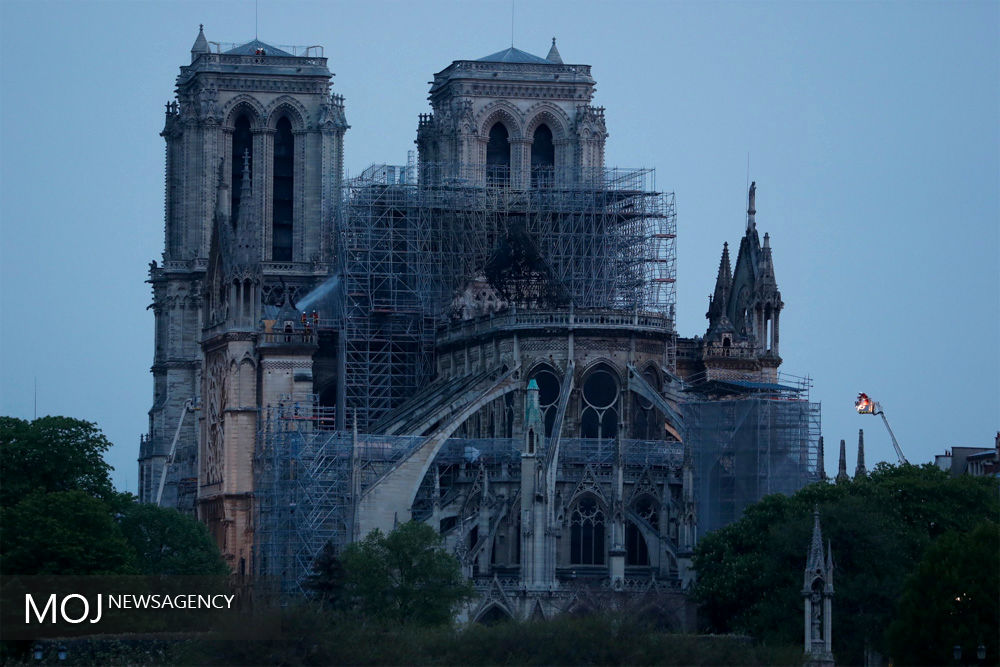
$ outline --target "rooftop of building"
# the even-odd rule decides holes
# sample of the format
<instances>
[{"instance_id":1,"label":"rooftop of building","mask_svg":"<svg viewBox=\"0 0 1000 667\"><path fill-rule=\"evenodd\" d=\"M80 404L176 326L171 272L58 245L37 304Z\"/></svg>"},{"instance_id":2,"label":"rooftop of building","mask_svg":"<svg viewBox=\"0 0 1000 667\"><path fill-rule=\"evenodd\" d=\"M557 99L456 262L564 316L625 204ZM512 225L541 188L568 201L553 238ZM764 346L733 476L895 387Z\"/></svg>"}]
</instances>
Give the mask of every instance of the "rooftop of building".
<instances>
[{"instance_id":1,"label":"rooftop of building","mask_svg":"<svg viewBox=\"0 0 1000 667\"><path fill-rule=\"evenodd\" d=\"M542 57L534 55L511 46L511 47L483 57L476 59L479 62L523 63L534 63L551 65L557 64Z\"/></svg>"},{"instance_id":2,"label":"rooftop of building","mask_svg":"<svg viewBox=\"0 0 1000 667\"><path fill-rule=\"evenodd\" d=\"M278 57L296 57L293 54L255 38L249 42L235 47L223 52L228 55L262 55Z\"/></svg>"},{"instance_id":3,"label":"rooftop of building","mask_svg":"<svg viewBox=\"0 0 1000 667\"><path fill-rule=\"evenodd\" d=\"M449 80L454 78L494 80L498 77L509 80L514 79L520 82L551 82L555 79L564 84L582 84L591 86L595 83L591 76L589 65L574 64L565 64L553 38L551 46L546 57L542 57L512 46L476 59L461 59L453 61L449 66L436 74L431 91L432 95Z\"/></svg>"},{"instance_id":4,"label":"rooftop of building","mask_svg":"<svg viewBox=\"0 0 1000 667\"><path fill-rule=\"evenodd\" d=\"M310 75L329 77L323 46L318 45L304 46L276 45L265 42L256 37L246 42L230 43L207 40L203 26L199 26L199 32L191 49L191 65L183 67L179 83L183 85L196 71L217 72L242 72L244 67L253 65L255 73Z\"/></svg>"}]
</instances>

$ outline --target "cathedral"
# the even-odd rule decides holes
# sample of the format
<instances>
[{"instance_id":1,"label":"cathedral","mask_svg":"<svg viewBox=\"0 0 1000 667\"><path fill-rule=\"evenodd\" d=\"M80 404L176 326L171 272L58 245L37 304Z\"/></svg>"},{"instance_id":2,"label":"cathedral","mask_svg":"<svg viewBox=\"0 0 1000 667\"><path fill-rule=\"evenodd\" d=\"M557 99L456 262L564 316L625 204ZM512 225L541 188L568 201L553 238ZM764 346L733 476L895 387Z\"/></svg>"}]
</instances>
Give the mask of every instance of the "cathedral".
<instances>
[{"instance_id":1,"label":"cathedral","mask_svg":"<svg viewBox=\"0 0 1000 667\"><path fill-rule=\"evenodd\" d=\"M546 616L626 599L647 598L677 628L689 625L683 592L692 577L691 554L699 536L738 518L744 506L771 492L792 492L818 477L819 405L809 401L808 381L779 373L780 295L768 236L757 233L755 183L734 265L724 245L704 336L680 337L675 328L675 219L673 194L654 191L651 170L605 166L606 109L594 105L595 82L589 65L565 63L553 40L545 58L512 47L477 59L454 61L432 77L429 112L417 118L416 158L405 165L375 164L355 179L343 176L345 98L331 92L332 76L321 47L280 49L257 40L238 46L209 42L201 29L166 108L165 243L162 261L149 264L155 317L154 392L148 434L140 441L140 498L195 514L207 525L235 573L294 594L324 544L343 545L411 519L434 526L481 594L462 614L471 621Z\"/></svg>"}]
</instances>

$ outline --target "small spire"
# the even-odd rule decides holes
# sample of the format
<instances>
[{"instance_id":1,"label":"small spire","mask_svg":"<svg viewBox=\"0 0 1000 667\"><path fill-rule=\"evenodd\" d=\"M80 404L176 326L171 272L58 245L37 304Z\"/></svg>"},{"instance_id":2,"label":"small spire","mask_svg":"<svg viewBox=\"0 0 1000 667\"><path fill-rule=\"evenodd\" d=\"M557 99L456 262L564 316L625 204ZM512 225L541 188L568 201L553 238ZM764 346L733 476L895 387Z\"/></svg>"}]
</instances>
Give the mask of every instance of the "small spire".
<instances>
[{"instance_id":1,"label":"small spire","mask_svg":"<svg viewBox=\"0 0 1000 667\"><path fill-rule=\"evenodd\" d=\"M239 206L232 219L234 229L239 225L243 225L249 221L249 213L252 208L252 189L250 169L250 157L249 150L245 150L243 156L243 162Z\"/></svg>"},{"instance_id":2,"label":"small spire","mask_svg":"<svg viewBox=\"0 0 1000 667\"><path fill-rule=\"evenodd\" d=\"M813 532L806 567L807 573L824 569L824 558L820 520L820 514L817 506L814 506L813 516L814 520Z\"/></svg>"},{"instance_id":3,"label":"small spire","mask_svg":"<svg viewBox=\"0 0 1000 667\"><path fill-rule=\"evenodd\" d=\"M759 271L761 284L769 286L776 286L776 281L774 273L772 254L772 249L770 243L769 234L765 232L763 246L761 250L760 268Z\"/></svg>"},{"instance_id":4,"label":"small spire","mask_svg":"<svg viewBox=\"0 0 1000 667\"><path fill-rule=\"evenodd\" d=\"M203 31L203 24L199 24L199 33L191 49L192 63L196 60L199 55L205 53L209 53L210 51L208 43Z\"/></svg>"},{"instance_id":5,"label":"small spire","mask_svg":"<svg viewBox=\"0 0 1000 667\"><path fill-rule=\"evenodd\" d=\"M748 195L747 226L747 230L755 229L755 218L756 208L755 204L756 184L754 180L750 186Z\"/></svg>"},{"instance_id":6,"label":"small spire","mask_svg":"<svg viewBox=\"0 0 1000 667\"><path fill-rule=\"evenodd\" d=\"M718 323L726 311L732 284L732 275L728 243L725 241L720 261L714 293L710 298L709 311L706 316L710 321L710 327Z\"/></svg>"},{"instance_id":7,"label":"small spire","mask_svg":"<svg viewBox=\"0 0 1000 667\"><path fill-rule=\"evenodd\" d=\"M548 61L558 64L563 64L563 61L559 52L556 46L556 39L557 38L553 37L551 47L546 58Z\"/></svg>"},{"instance_id":8,"label":"small spire","mask_svg":"<svg viewBox=\"0 0 1000 667\"><path fill-rule=\"evenodd\" d=\"M717 285L720 278L723 279L728 286L731 285L732 277L730 258L728 247L728 242L724 242L724 246L721 258L720 259L720 265L717 280Z\"/></svg>"},{"instance_id":9,"label":"small spire","mask_svg":"<svg viewBox=\"0 0 1000 667\"><path fill-rule=\"evenodd\" d=\"M865 464L864 441L863 429L859 429L858 451L857 464L854 476L855 479L862 478L867 476L867 472Z\"/></svg>"},{"instance_id":10,"label":"small spire","mask_svg":"<svg viewBox=\"0 0 1000 667\"><path fill-rule=\"evenodd\" d=\"M840 453L838 471L836 478L837 482L845 481L849 480L846 470L847 470L846 461L846 443L844 439L841 439L840 444Z\"/></svg>"},{"instance_id":11,"label":"small spire","mask_svg":"<svg viewBox=\"0 0 1000 667\"><path fill-rule=\"evenodd\" d=\"M824 438L821 434L819 438L818 455L818 474L821 481L827 481L827 476L825 472L825 461L824 442Z\"/></svg>"}]
</instances>

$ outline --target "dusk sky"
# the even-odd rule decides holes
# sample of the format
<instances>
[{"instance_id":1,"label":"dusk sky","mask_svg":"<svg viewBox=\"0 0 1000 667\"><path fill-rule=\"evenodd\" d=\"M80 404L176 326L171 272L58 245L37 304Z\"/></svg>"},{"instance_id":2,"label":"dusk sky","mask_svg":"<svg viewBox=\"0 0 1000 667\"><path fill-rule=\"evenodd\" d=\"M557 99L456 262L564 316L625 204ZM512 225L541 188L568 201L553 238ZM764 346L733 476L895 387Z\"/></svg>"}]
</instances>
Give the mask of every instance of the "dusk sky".
<instances>
[{"instance_id":1,"label":"dusk sky","mask_svg":"<svg viewBox=\"0 0 1000 667\"><path fill-rule=\"evenodd\" d=\"M827 473L836 473L837 443L846 438L853 471L858 428L864 428L868 466L897 459L880 419L854 413L853 398L862 390L881 402L908 459L919 464L955 445L992 445L1000 413L1000 2L538 2L514 1L514 45L544 58L555 35L564 62L590 64L598 84L594 103L607 108L607 166L655 167L657 189L676 192L678 219L678 328L681 335L701 335L724 240L736 248L745 226L747 172L757 183L757 229L771 233L776 275L785 305L781 318L782 371L813 378L812 399L821 402ZM110 457L117 486L136 491L138 444L152 400L153 316L146 268L163 251L164 111L202 22L210 41L245 42L255 37L255 2L61 2L0 0L0 414L31 419L37 377L37 412L94 420L115 444ZM259 38L274 45L324 45L336 92L346 97L348 123L344 154L348 172L357 173L373 162L403 163L413 148L418 114L427 111L428 80L455 59L475 59L511 45L511 1L289 2L259 0Z\"/></svg>"}]
</instances>

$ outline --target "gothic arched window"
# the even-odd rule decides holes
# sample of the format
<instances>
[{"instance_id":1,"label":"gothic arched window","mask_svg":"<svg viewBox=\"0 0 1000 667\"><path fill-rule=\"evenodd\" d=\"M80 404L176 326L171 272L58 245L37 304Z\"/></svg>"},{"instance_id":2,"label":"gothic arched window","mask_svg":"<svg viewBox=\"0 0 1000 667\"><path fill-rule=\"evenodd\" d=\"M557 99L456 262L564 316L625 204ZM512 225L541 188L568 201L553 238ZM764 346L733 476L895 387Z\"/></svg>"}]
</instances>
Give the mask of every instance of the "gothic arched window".
<instances>
[{"instance_id":1,"label":"gothic arched window","mask_svg":"<svg viewBox=\"0 0 1000 667\"><path fill-rule=\"evenodd\" d=\"M581 437L607 439L617 437L618 418L617 406L619 390L618 381L614 373L606 367L600 367L588 374L584 382L582 390L581 423Z\"/></svg>"},{"instance_id":2,"label":"gothic arched window","mask_svg":"<svg viewBox=\"0 0 1000 667\"><path fill-rule=\"evenodd\" d=\"M497 122L490 128L486 157L488 182L492 184L502 184L507 183L509 177L511 161L509 135L507 128L503 123Z\"/></svg>"},{"instance_id":3,"label":"gothic arched window","mask_svg":"<svg viewBox=\"0 0 1000 667\"><path fill-rule=\"evenodd\" d=\"M570 563L576 565L600 565L605 563L605 518L604 513L596 498L586 494L576 504L572 512L570 520L571 528Z\"/></svg>"},{"instance_id":4,"label":"gothic arched window","mask_svg":"<svg viewBox=\"0 0 1000 667\"><path fill-rule=\"evenodd\" d=\"M246 114L241 114L235 121L232 139L232 150L230 162L231 166L231 203L230 216L231 222L234 227L239 223L238 219L242 186L242 180L244 156L248 155L250 159L251 169L253 164L253 145L250 121Z\"/></svg>"},{"instance_id":5,"label":"gothic arched window","mask_svg":"<svg viewBox=\"0 0 1000 667\"><path fill-rule=\"evenodd\" d=\"M534 132L531 149L531 169L532 187L551 187L554 178L555 153L552 130L545 124L540 124Z\"/></svg>"},{"instance_id":6,"label":"gothic arched window","mask_svg":"<svg viewBox=\"0 0 1000 667\"><path fill-rule=\"evenodd\" d=\"M272 197L273 204L272 229L272 260L277 261L291 261L293 257L292 247L293 233L294 154L294 137L290 122L286 116L278 120L274 141Z\"/></svg>"}]
</instances>

